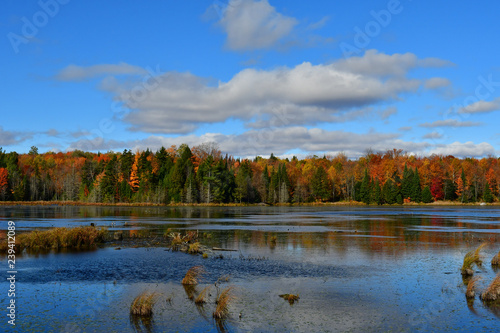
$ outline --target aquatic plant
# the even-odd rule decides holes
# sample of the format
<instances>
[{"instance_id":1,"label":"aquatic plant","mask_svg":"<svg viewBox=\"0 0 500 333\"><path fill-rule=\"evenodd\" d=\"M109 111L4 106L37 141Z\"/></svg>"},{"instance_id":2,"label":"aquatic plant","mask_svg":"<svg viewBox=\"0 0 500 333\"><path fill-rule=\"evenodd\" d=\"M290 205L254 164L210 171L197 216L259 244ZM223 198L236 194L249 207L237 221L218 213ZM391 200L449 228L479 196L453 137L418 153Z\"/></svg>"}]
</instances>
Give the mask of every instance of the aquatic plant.
<instances>
[{"instance_id":1,"label":"aquatic plant","mask_svg":"<svg viewBox=\"0 0 500 333\"><path fill-rule=\"evenodd\" d=\"M195 300L195 304L200 305L205 304L207 301L207 295L209 290L211 286L209 285L205 287L196 298Z\"/></svg>"},{"instance_id":2,"label":"aquatic plant","mask_svg":"<svg viewBox=\"0 0 500 333\"><path fill-rule=\"evenodd\" d=\"M182 281L183 286L184 285L197 285L198 283L203 277L206 272L203 266L192 266L187 272L185 276Z\"/></svg>"},{"instance_id":3,"label":"aquatic plant","mask_svg":"<svg viewBox=\"0 0 500 333\"><path fill-rule=\"evenodd\" d=\"M283 294L278 296L286 300L290 303L290 305L294 304L294 302L299 300L300 298L298 294L297 295L291 294Z\"/></svg>"},{"instance_id":4,"label":"aquatic plant","mask_svg":"<svg viewBox=\"0 0 500 333\"><path fill-rule=\"evenodd\" d=\"M230 286L226 288L217 296L216 301L216 307L213 313L213 317L217 319L224 319L228 317L229 313L229 306L230 304L235 298L233 294L234 288L234 286Z\"/></svg>"},{"instance_id":5,"label":"aquatic plant","mask_svg":"<svg viewBox=\"0 0 500 333\"><path fill-rule=\"evenodd\" d=\"M107 228L96 228L92 226L80 226L82 227L68 228L55 228L42 231L36 230L27 233L19 234L16 238L16 246L19 252L24 249L35 250L41 250L67 248L72 248L91 247L96 245L96 244L104 242L107 232ZM0 252L6 252L7 248L0 248Z\"/></svg>"},{"instance_id":6,"label":"aquatic plant","mask_svg":"<svg viewBox=\"0 0 500 333\"><path fill-rule=\"evenodd\" d=\"M486 301L495 301L500 299L500 272L480 296L481 300Z\"/></svg>"},{"instance_id":7,"label":"aquatic plant","mask_svg":"<svg viewBox=\"0 0 500 333\"><path fill-rule=\"evenodd\" d=\"M140 316L144 316L149 317L153 315L153 307L157 299L158 294L153 292L144 291L135 298L131 305L130 310L130 315Z\"/></svg>"},{"instance_id":8,"label":"aquatic plant","mask_svg":"<svg viewBox=\"0 0 500 333\"><path fill-rule=\"evenodd\" d=\"M188 253L191 254L196 254L200 253L200 244L199 242L195 242L195 243L190 244L188 249Z\"/></svg>"},{"instance_id":9,"label":"aquatic plant","mask_svg":"<svg viewBox=\"0 0 500 333\"><path fill-rule=\"evenodd\" d=\"M491 263L491 265L496 266L500 266L500 251L492 258Z\"/></svg>"},{"instance_id":10,"label":"aquatic plant","mask_svg":"<svg viewBox=\"0 0 500 333\"><path fill-rule=\"evenodd\" d=\"M202 257L205 259L207 259L209 257L207 253L203 253Z\"/></svg>"},{"instance_id":11,"label":"aquatic plant","mask_svg":"<svg viewBox=\"0 0 500 333\"><path fill-rule=\"evenodd\" d=\"M476 297L475 296L475 294L477 286L478 281L482 278L480 277L473 277L475 278L470 279L467 285L466 293L465 294L468 299Z\"/></svg>"},{"instance_id":12,"label":"aquatic plant","mask_svg":"<svg viewBox=\"0 0 500 333\"><path fill-rule=\"evenodd\" d=\"M183 243L182 241L181 234L178 232L171 232L169 235L170 238L172 238L171 242L171 246L172 248L176 248Z\"/></svg>"},{"instance_id":13,"label":"aquatic plant","mask_svg":"<svg viewBox=\"0 0 500 333\"><path fill-rule=\"evenodd\" d=\"M476 249L469 252L465 255L463 263L461 270L461 274L465 276L469 276L473 275L474 272L472 268L474 264L477 266L481 266L482 264L482 257L480 253L481 249L488 243L481 243Z\"/></svg>"}]
</instances>

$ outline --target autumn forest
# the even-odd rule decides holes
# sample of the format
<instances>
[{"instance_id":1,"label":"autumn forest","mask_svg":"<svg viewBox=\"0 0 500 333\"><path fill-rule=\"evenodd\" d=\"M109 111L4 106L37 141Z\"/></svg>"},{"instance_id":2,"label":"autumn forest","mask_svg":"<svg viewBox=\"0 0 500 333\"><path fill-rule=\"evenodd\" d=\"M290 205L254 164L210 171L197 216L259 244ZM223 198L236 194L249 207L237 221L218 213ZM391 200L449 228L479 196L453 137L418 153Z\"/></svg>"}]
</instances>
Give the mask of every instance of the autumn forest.
<instances>
[{"instance_id":1,"label":"autumn forest","mask_svg":"<svg viewBox=\"0 0 500 333\"><path fill-rule=\"evenodd\" d=\"M498 200L500 181L500 159L495 157L477 159L434 155L426 157L415 156L396 149L383 152L368 152L362 157L353 160L341 153L334 156L309 156L304 159L281 159L272 155L268 158L240 159L221 154L216 143L207 143L191 148L185 145L162 148L155 152L125 150L121 153L95 153L79 151L39 154L37 148L33 146L28 154L8 153L0 149L0 201L76 201L90 203L153 203L158 204L181 203L266 203L270 204L354 201L371 204L429 203L435 201L454 201L459 203L486 202L490 203Z\"/></svg>"}]
</instances>

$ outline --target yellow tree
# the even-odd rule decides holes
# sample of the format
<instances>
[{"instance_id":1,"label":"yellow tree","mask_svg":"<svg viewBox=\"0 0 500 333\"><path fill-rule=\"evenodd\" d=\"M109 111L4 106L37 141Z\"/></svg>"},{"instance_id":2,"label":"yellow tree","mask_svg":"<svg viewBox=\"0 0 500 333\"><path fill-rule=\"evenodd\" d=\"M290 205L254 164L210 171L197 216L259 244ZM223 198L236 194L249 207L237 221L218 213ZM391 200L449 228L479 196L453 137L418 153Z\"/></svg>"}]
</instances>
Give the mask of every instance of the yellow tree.
<instances>
[{"instance_id":1,"label":"yellow tree","mask_svg":"<svg viewBox=\"0 0 500 333\"><path fill-rule=\"evenodd\" d=\"M134 162L131 169L129 184L133 192L137 192L137 191L139 187L138 166L138 165L140 154L139 152L136 152Z\"/></svg>"}]
</instances>

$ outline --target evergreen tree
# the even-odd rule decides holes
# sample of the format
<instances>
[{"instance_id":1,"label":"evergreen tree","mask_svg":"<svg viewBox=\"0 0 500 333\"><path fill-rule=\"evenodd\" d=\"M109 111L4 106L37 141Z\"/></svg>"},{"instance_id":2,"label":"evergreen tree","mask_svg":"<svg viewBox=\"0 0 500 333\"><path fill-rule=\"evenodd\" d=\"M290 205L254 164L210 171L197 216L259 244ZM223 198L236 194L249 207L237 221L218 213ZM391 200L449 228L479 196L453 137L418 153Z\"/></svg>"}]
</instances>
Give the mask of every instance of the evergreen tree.
<instances>
[{"instance_id":1,"label":"evergreen tree","mask_svg":"<svg viewBox=\"0 0 500 333\"><path fill-rule=\"evenodd\" d=\"M381 205L382 203L382 199L380 183L379 183L378 179L372 184L371 193L371 201L376 204Z\"/></svg>"},{"instance_id":2,"label":"evergreen tree","mask_svg":"<svg viewBox=\"0 0 500 333\"><path fill-rule=\"evenodd\" d=\"M396 198L396 200L397 204L401 205L405 202L404 201L402 197L401 193L399 193Z\"/></svg>"},{"instance_id":3,"label":"evergreen tree","mask_svg":"<svg viewBox=\"0 0 500 333\"><path fill-rule=\"evenodd\" d=\"M405 165L403 173L403 178L401 182L401 192L403 199L410 198L412 194L413 178L414 178L413 171L407 167L406 162Z\"/></svg>"},{"instance_id":4,"label":"evergreen tree","mask_svg":"<svg viewBox=\"0 0 500 333\"><path fill-rule=\"evenodd\" d=\"M261 195L261 201L264 202L269 202L269 195L268 197L270 180L269 176L267 164L266 164L262 173L262 180L261 187L262 187L259 191Z\"/></svg>"},{"instance_id":5,"label":"evergreen tree","mask_svg":"<svg viewBox=\"0 0 500 333\"><path fill-rule=\"evenodd\" d=\"M363 179L361 183L360 192L360 198L363 203L368 204L370 203L370 199L371 193L370 186L371 188L370 178L368 174L368 170L366 169L365 168L365 173Z\"/></svg>"},{"instance_id":6,"label":"evergreen tree","mask_svg":"<svg viewBox=\"0 0 500 333\"><path fill-rule=\"evenodd\" d=\"M456 192L456 188L455 183L450 179L448 178L444 180L444 186L443 184L444 192L444 199L450 201L452 201L456 199L457 197Z\"/></svg>"},{"instance_id":7,"label":"evergreen tree","mask_svg":"<svg viewBox=\"0 0 500 333\"><path fill-rule=\"evenodd\" d=\"M410 197L413 202L421 202L422 200L422 192L418 170L418 168L416 168L414 173L413 176L411 189L411 193Z\"/></svg>"},{"instance_id":8,"label":"evergreen tree","mask_svg":"<svg viewBox=\"0 0 500 333\"><path fill-rule=\"evenodd\" d=\"M104 202L114 202L117 194L117 167L116 169L117 159L115 154L111 160L107 163L100 187Z\"/></svg>"},{"instance_id":9,"label":"evergreen tree","mask_svg":"<svg viewBox=\"0 0 500 333\"><path fill-rule=\"evenodd\" d=\"M493 196L491 191L490 186L488 182L486 182L483 194L483 200L487 203L492 203L493 201Z\"/></svg>"},{"instance_id":10,"label":"evergreen tree","mask_svg":"<svg viewBox=\"0 0 500 333\"><path fill-rule=\"evenodd\" d=\"M382 193L382 200L383 202L388 204L392 204L396 203L396 199L398 194L397 192L397 188L395 187L394 182L390 179L388 179L383 186Z\"/></svg>"},{"instance_id":11,"label":"evergreen tree","mask_svg":"<svg viewBox=\"0 0 500 333\"><path fill-rule=\"evenodd\" d=\"M323 167L319 166L316 170L313 175L310 183L311 191L314 200L319 201L327 201L330 197L330 186L327 173Z\"/></svg>"},{"instance_id":12,"label":"evergreen tree","mask_svg":"<svg viewBox=\"0 0 500 333\"><path fill-rule=\"evenodd\" d=\"M425 186L424 190L422 192L422 202L427 203L431 203L433 201L433 197L430 189L429 186Z\"/></svg>"}]
</instances>

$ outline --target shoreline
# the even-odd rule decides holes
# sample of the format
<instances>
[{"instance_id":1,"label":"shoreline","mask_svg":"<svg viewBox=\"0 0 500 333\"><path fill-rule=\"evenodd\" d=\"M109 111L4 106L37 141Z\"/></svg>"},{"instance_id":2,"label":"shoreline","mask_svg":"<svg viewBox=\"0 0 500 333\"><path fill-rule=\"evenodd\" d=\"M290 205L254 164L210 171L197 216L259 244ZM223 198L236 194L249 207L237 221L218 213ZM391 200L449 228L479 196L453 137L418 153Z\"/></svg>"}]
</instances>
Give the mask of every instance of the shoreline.
<instances>
[{"instance_id":1,"label":"shoreline","mask_svg":"<svg viewBox=\"0 0 500 333\"><path fill-rule=\"evenodd\" d=\"M69 206L122 207L256 207L261 206L274 207L272 206L281 207L285 206L300 207L310 207L323 206L327 207L332 206L347 206L386 207L430 206L500 206L500 202L488 203L483 203L479 202L473 203L464 203L449 201L437 201L430 203L406 203L401 205L395 204L390 205L386 204L381 205L373 204L368 205L361 202L353 201L329 202L324 203L318 202L304 203L298 204L294 203L284 204L274 204L258 203L254 204L238 203L205 204L203 203L190 204L182 203L160 204L156 203L93 203L77 201L0 201L0 206Z\"/></svg>"}]
</instances>

